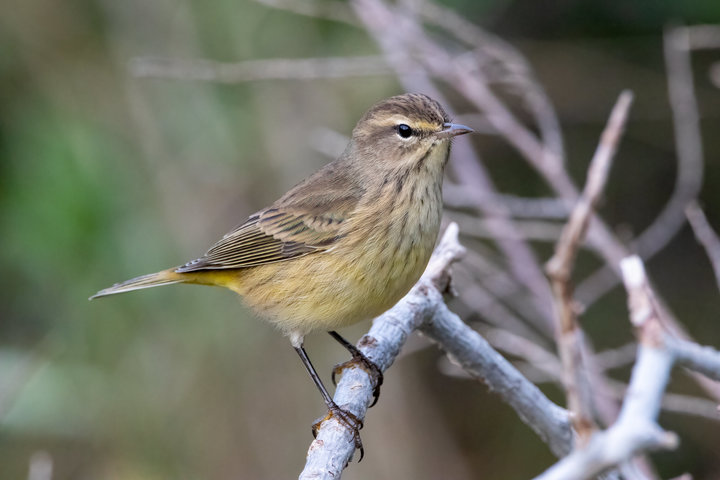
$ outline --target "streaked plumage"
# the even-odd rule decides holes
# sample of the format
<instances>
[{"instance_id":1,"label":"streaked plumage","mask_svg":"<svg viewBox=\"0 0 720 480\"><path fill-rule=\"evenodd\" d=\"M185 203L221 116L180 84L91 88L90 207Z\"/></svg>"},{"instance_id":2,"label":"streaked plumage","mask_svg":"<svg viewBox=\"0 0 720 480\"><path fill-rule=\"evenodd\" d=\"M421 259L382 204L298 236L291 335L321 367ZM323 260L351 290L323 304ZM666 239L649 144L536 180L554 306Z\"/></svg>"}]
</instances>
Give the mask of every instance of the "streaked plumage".
<instances>
[{"instance_id":1,"label":"streaked plumage","mask_svg":"<svg viewBox=\"0 0 720 480\"><path fill-rule=\"evenodd\" d=\"M382 380L381 370L332 330L381 314L399 300L419 278L429 259L439 230L442 209L441 184L452 137L472 131L466 126L451 124L439 103L424 95L406 94L381 101L365 113L356 126L345 152L338 158L296 186L270 206L250 216L248 220L227 234L201 257L184 265L126 281L99 292L92 298L172 283L189 283L222 286L239 293L249 306L274 323L288 336L328 407L329 414L354 431L354 441L362 456L362 444L358 431L363 425L354 415L336 405L314 369L303 347L304 336L315 330L327 330L353 354L353 363L368 369L375 381L375 399Z\"/></svg>"},{"instance_id":2,"label":"streaked plumage","mask_svg":"<svg viewBox=\"0 0 720 480\"><path fill-rule=\"evenodd\" d=\"M439 230L442 206L441 184L452 136L470 131L467 127L453 125L440 105L425 95L407 94L383 100L367 111L354 129L350 143L341 156L293 188L270 206L250 216L248 220L227 234L201 257L182 266L129 280L99 292L95 297L171 283L190 283L224 286L240 294L251 307L274 323L299 346L307 333L319 329L330 330L376 316L397 302L419 278L428 261Z\"/></svg>"}]
</instances>

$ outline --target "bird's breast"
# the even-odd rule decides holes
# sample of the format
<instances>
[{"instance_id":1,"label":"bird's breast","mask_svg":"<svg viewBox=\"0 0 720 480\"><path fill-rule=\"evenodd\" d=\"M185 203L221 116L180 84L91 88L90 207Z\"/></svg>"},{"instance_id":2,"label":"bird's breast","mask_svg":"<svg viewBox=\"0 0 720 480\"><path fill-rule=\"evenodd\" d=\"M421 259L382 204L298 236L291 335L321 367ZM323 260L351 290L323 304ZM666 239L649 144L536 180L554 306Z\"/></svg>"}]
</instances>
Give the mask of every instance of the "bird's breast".
<instances>
[{"instance_id":1,"label":"bird's breast","mask_svg":"<svg viewBox=\"0 0 720 480\"><path fill-rule=\"evenodd\" d=\"M283 330L304 335L315 330L331 330L377 316L387 310L404 296L419 278L427 265L437 238L442 212L441 189L442 176L424 170L400 177L393 174L373 191L367 191L364 200L347 221L341 236L330 249L290 260L238 272L241 276L235 289L251 306L271 319Z\"/></svg>"}]
</instances>

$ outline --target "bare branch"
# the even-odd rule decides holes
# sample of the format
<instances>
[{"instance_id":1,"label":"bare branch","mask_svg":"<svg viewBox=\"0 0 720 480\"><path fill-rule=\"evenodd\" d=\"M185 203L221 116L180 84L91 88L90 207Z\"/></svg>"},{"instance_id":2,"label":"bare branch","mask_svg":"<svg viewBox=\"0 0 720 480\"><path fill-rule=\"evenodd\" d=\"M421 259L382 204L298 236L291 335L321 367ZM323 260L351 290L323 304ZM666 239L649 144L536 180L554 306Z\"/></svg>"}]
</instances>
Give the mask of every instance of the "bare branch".
<instances>
[{"instance_id":1,"label":"bare branch","mask_svg":"<svg viewBox=\"0 0 720 480\"><path fill-rule=\"evenodd\" d=\"M556 315L556 338L563 369L563 381L574 427L582 444L596 427L593 420L591 395L587 384L582 353L582 335L577 321L576 308L574 304L570 279L578 249L587 229L593 212L606 183L613 157L623 131L632 97L631 92L622 92L611 114L606 128L590 165L584 190L567 223L557 244L554 256L547 263L546 270L552 285Z\"/></svg>"},{"instance_id":2,"label":"bare branch","mask_svg":"<svg viewBox=\"0 0 720 480\"><path fill-rule=\"evenodd\" d=\"M465 304L470 308L472 312L478 312L484 320L493 325L511 330L539 344L543 344L543 337L534 330L511 310L497 297L497 293L493 291L485 284L481 285L477 283L470 283L468 284L459 286L460 296Z\"/></svg>"},{"instance_id":3,"label":"bare branch","mask_svg":"<svg viewBox=\"0 0 720 480\"><path fill-rule=\"evenodd\" d=\"M637 331L639 339L638 359L633 369L629 386L618 420L608 430L595 433L584 448L576 450L539 476L535 480L575 480L592 478L605 469L629 460L637 454L647 450L676 448L678 441L676 435L662 430L656 423L664 393L674 361L674 354L663 343L664 331L658 310L645 274L642 262L636 255L622 260L621 267L626 288L631 320Z\"/></svg>"},{"instance_id":4,"label":"bare branch","mask_svg":"<svg viewBox=\"0 0 720 480\"><path fill-rule=\"evenodd\" d=\"M582 195L573 210L557 246L555 254L548 263L546 268L551 278L566 282L569 278L577 251L587 229L592 214L605 186L614 154L616 150L627 119L628 110L632 101L632 93L627 91L622 93L612 111L607 125L602 135L600 142L589 167L586 184Z\"/></svg>"},{"instance_id":5,"label":"bare branch","mask_svg":"<svg viewBox=\"0 0 720 480\"><path fill-rule=\"evenodd\" d=\"M562 199L552 197L532 198L509 195L497 194L486 196L485 201L490 204L486 210L486 214L492 214L494 204L500 204L501 212L505 212L516 218L546 219L553 220L567 220L570 208ZM471 187L467 185L459 185L446 182L443 188L444 205L449 208L462 209L477 209L477 204L472 198Z\"/></svg>"},{"instance_id":6,"label":"bare branch","mask_svg":"<svg viewBox=\"0 0 720 480\"><path fill-rule=\"evenodd\" d=\"M128 65L133 76L144 78L158 78L201 81L209 81L228 84L266 80L288 79L299 80L309 80L323 78L341 78L355 76L369 76L388 75L393 73L383 58L376 56L366 56L362 57L337 57L321 58L249 60L235 63L226 63L203 59L193 59L185 60L166 58L136 57Z\"/></svg>"},{"instance_id":7,"label":"bare branch","mask_svg":"<svg viewBox=\"0 0 720 480\"><path fill-rule=\"evenodd\" d=\"M701 208L697 204L696 202L692 202L686 209L685 213L690 224L698 241L704 248L710 260L718 286L720 290L720 239L709 223Z\"/></svg>"},{"instance_id":8,"label":"bare branch","mask_svg":"<svg viewBox=\"0 0 720 480\"><path fill-rule=\"evenodd\" d=\"M712 347L708 346L701 346L696 343L668 336L666 341L676 357L676 361L681 365L693 371L699 372L716 381L720 381L720 352Z\"/></svg>"},{"instance_id":9,"label":"bare branch","mask_svg":"<svg viewBox=\"0 0 720 480\"><path fill-rule=\"evenodd\" d=\"M684 474L669 480L693 480L693 476L691 474L685 473Z\"/></svg>"},{"instance_id":10,"label":"bare branch","mask_svg":"<svg viewBox=\"0 0 720 480\"><path fill-rule=\"evenodd\" d=\"M669 412L689 416L693 416L720 422L720 413L717 408L717 403L707 399L681 394L666 392L662 399L662 411ZM618 381L610 380L608 382L613 394L619 399L625 398L628 390L627 384Z\"/></svg>"},{"instance_id":11,"label":"bare branch","mask_svg":"<svg viewBox=\"0 0 720 480\"><path fill-rule=\"evenodd\" d=\"M521 337L505 330L497 329L483 330L483 336L498 350L526 360L514 364L524 376L535 383L562 383L561 374L562 368L557 358L548 351ZM716 402L702 398L686 395L666 392L662 400L662 410L667 412L698 417L720 422L720 414ZM631 343L617 349L604 351L595 355L596 362L603 370L620 367L632 363L636 357L637 344ZM613 397L622 400L627 393L627 384L607 378L606 382ZM441 371L445 374L461 378L469 378L468 374L459 368L445 362L440 364ZM699 347L695 344L690 344L696 348L707 349L709 347ZM676 362L682 363L676 354Z\"/></svg>"},{"instance_id":12,"label":"bare branch","mask_svg":"<svg viewBox=\"0 0 720 480\"><path fill-rule=\"evenodd\" d=\"M585 448L573 452L541 475L535 480L580 480L592 478L609 467L619 464L646 450L676 448L678 440L674 434L663 431L655 422L659 410L660 402L672 365L672 357L665 352L651 347L642 346L638 360L633 370L629 393L626 397L619 419L612 427L605 431L593 434Z\"/></svg>"},{"instance_id":13,"label":"bare branch","mask_svg":"<svg viewBox=\"0 0 720 480\"><path fill-rule=\"evenodd\" d=\"M551 402L537 387L525 378L506 360L489 345L485 339L469 327L458 317L447 309L446 304L440 304L431 319L420 326L420 331L433 340L446 352L451 360L459 365L472 376L482 380L507 403L514 408L519 417L539 435L550 447L553 452L559 456L566 454L572 445L572 436L567 411Z\"/></svg>"},{"instance_id":14,"label":"bare branch","mask_svg":"<svg viewBox=\"0 0 720 480\"><path fill-rule=\"evenodd\" d=\"M470 278L466 281L457 283L462 301L472 312L477 314L490 323L513 331L541 345L547 345L551 334L532 321L538 314L533 301L519 282L503 268L500 257L494 250L476 242L473 249L469 250L462 264L458 265L457 276L465 274Z\"/></svg>"},{"instance_id":15,"label":"bare branch","mask_svg":"<svg viewBox=\"0 0 720 480\"><path fill-rule=\"evenodd\" d=\"M458 212L448 212L448 217L460 224L464 235L478 238L497 239L509 238L519 240L529 240L545 242L555 242L559 238L562 231L562 225L558 223L538 220L513 220L514 229L510 230L505 230L498 227L497 223L506 221L503 219L498 219L491 217L480 218L476 215L465 214Z\"/></svg>"}]
</instances>

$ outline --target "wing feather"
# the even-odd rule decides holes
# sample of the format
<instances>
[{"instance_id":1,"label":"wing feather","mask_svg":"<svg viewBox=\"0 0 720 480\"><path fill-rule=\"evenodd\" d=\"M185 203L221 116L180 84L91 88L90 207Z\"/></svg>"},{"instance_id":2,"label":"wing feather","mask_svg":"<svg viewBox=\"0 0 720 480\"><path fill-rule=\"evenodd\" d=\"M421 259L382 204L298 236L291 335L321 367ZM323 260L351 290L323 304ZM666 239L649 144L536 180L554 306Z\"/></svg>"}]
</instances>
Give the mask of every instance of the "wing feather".
<instances>
[{"instance_id":1,"label":"wing feather","mask_svg":"<svg viewBox=\"0 0 720 480\"><path fill-rule=\"evenodd\" d=\"M247 221L228 233L201 257L180 267L176 271L181 273L205 270L246 268L285 260L326 250L344 236L345 227L357 205L362 193L350 179L336 177L328 183L327 177L313 180L312 177L294 188L272 206L249 217Z\"/></svg>"}]
</instances>

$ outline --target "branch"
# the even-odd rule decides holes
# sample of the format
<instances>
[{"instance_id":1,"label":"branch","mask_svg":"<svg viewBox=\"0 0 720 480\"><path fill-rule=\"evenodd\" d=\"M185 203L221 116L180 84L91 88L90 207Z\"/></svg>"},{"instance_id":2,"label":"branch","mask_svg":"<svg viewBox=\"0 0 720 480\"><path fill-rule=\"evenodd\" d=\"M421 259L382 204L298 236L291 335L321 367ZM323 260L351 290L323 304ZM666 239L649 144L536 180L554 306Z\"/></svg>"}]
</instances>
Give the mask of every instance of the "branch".
<instances>
[{"instance_id":1,"label":"branch","mask_svg":"<svg viewBox=\"0 0 720 480\"><path fill-rule=\"evenodd\" d=\"M677 437L673 434L662 430L655 422L659 410L660 402L672 365L671 355L664 351L642 346L631 379L630 390L623 405L619 419L610 429L594 434L585 448L575 451L534 480L580 480L592 478L609 467L619 464L646 450L675 448L678 442Z\"/></svg>"},{"instance_id":2,"label":"branch","mask_svg":"<svg viewBox=\"0 0 720 480\"><path fill-rule=\"evenodd\" d=\"M184 60L168 58L138 57L131 60L129 67L132 74L137 77L158 78L216 82L228 84L275 79L309 80L323 78L341 78L355 76L369 76L388 75L393 73L383 58L376 56L359 56L357 57L343 57L288 59L271 59L249 60L233 63L227 63L204 59L190 59Z\"/></svg>"},{"instance_id":3,"label":"branch","mask_svg":"<svg viewBox=\"0 0 720 480\"><path fill-rule=\"evenodd\" d=\"M572 444L572 431L569 423L567 411L553 403L533 384L520 374L520 372L490 346L488 342L466 324L456 315L449 311L444 303L439 305L435 313L430 320L420 326L420 331L434 341L447 353L449 358L472 376L485 382L490 389L495 392L516 411L520 418L538 434L557 456L566 455Z\"/></svg>"},{"instance_id":4,"label":"branch","mask_svg":"<svg viewBox=\"0 0 720 480\"><path fill-rule=\"evenodd\" d=\"M591 478L610 467L621 463L644 451L659 449L671 449L677 446L678 440L675 434L663 431L656 422L661 406L662 399L674 361L674 354L663 341L665 333L641 260L636 256L625 258L620 264L628 297L631 321L636 328L639 339L638 359L633 369L629 386L618 420L607 431L595 433L584 448L576 450L541 475L535 480L579 480Z\"/></svg>"},{"instance_id":5,"label":"branch","mask_svg":"<svg viewBox=\"0 0 720 480\"><path fill-rule=\"evenodd\" d=\"M701 373L714 380L720 381L720 352L712 347L708 346L701 346L696 343L672 337L668 335L666 342L676 356L676 361L681 365L691 370Z\"/></svg>"},{"instance_id":6,"label":"branch","mask_svg":"<svg viewBox=\"0 0 720 480\"><path fill-rule=\"evenodd\" d=\"M506 211L515 218L522 218L564 220L568 218L569 208L563 200L554 197L540 198L532 198L501 194L487 195L486 199L490 204L488 211L492 212L493 204L501 204L502 211ZM477 208L476 203L472 201L471 187L458 185L447 182L443 188L444 207L460 209Z\"/></svg>"},{"instance_id":7,"label":"branch","mask_svg":"<svg viewBox=\"0 0 720 480\"><path fill-rule=\"evenodd\" d=\"M720 290L720 239L717 234L712 228L702 210L695 201L686 207L685 213L690 224L698 241L704 248L710 260L718 286Z\"/></svg>"},{"instance_id":8,"label":"branch","mask_svg":"<svg viewBox=\"0 0 720 480\"><path fill-rule=\"evenodd\" d=\"M461 321L444 303L442 293L448 290L450 283L449 266L464 254L464 249L458 242L456 224L450 224L436 249L423 276L411 291L398 304L375 320L371 329L358 343L358 348L384 371L392 364L409 335L417 329L437 343L449 356L473 376L482 379L508 403L514 408L520 417L548 443L555 454L562 455L571 450L572 434L566 411L549 401L536 386L526 379L476 332ZM351 432L334 418L322 423L317 437L310 446L305 467L299 479L338 479L355 451ZM372 399L372 385L368 374L360 368L352 367L344 371L334 395L334 401L363 420Z\"/></svg>"},{"instance_id":9,"label":"branch","mask_svg":"<svg viewBox=\"0 0 720 480\"><path fill-rule=\"evenodd\" d=\"M459 212L448 212L448 216L454 221L460 224L462 230L464 235L484 239L489 239L496 240L506 238L521 240L530 240L544 242L556 242L560 236L562 229L562 225L556 222L543 221L537 220L513 220L514 230L505 230L497 228L498 220L491 216L484 217L478 217L477 214L472 215ZM499 220L501 223L506 220Z\"/></svg>"},{"instance_id":10,"label":"branch","mask_svg":"<svg viewBox=\"0 0 720 480\"><path fill-rule=\"evenodd\" d=\"M569 219L557 244L554 256L547 262L546 271L551 281L556 317L556 338L563 369L563 381L574 427L582 443L588 439L595 426L592 413L592 401L582 354L582 332L577 321L576 307L574 303L570 278L578 250L587 230L593 213L606 183L613 157L625 125L629 108L632 101L632 94L627 91L621 94L612 112L588 171L585 188Z\"/></svg>"}]
</instances>

